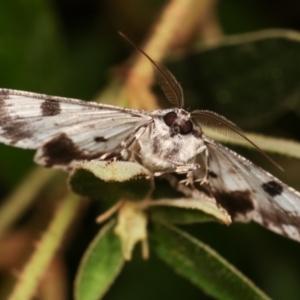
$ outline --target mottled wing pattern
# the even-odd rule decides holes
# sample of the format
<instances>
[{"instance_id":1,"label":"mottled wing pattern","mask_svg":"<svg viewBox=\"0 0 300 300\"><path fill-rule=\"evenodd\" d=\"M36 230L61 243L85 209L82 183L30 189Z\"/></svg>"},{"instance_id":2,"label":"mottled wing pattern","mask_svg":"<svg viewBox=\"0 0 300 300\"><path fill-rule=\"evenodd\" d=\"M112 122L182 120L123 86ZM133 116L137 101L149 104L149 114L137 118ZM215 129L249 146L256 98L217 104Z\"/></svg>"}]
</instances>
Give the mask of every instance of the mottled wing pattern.
<instances>
[{"instance_id":1,"label":"mottled wing pattern","mask_svg":"<svg viewBox=\"0 0 300 300\"><path fill-rule=\"evenodd\" d=\"M32 149L38 149L35 159L37 163L50 167L57 167L66 168L73 162L79 160L98 158L104 153L112 150L120 144L137 127L151 119L147 114L140 111L78 100L66 98L6 89L0 89L0 142L17 147Z\"/></svg>"},{"instance_id":2,"label":"mottled wing pattern","mask_svg":"<svg viewBox=\"0 0 300 300\"><path fill-rule=\"evenodd\" d=\"M233 219L237 221L248 221L252 220L277 233L300 242L300 193L285 184L270 174L240 155L218 143L206 137L209 154L209 181L213 195L221 206L226 209Z\"/></svg>"}]
</instances>

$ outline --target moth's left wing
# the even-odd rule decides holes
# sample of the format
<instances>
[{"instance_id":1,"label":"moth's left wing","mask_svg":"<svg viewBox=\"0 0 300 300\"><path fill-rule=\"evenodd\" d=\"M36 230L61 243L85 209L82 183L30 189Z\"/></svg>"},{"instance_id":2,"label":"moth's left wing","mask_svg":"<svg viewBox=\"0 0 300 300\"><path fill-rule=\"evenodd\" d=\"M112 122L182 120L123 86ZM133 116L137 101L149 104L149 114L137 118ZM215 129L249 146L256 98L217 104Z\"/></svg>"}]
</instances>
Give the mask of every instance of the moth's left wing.
<instances>
[{"instance_id":1,"label":"moth's left wing","mask_svg":"<svg viewBox=\"0 0 300 300\"><path fill-rule=\"evenodd\" d=\"M212 192L217 201L222 207L226 209L233 219L237 221L248 221L252 220L277 233L300 242L300 193L285 184L267 172L240 155L209 138L205 137L207 147L209 154L209 181Z\"/></svg>"},{"instance_id":2,"label":"moth's left wing","mask_svg":"<svg viewBox=\"0 0 300 300\"><path fill-rule=\"evenodd\" d=\"M17 147L32 149L38 149L35 158L36 162L48 167L52 167L67 168L77 161L88 159L98 158L103 154L114 149L116 147L138 127L148 122L152 118L142 111L123 108L110 105L106 105L93 102L87 102L80 100L6 89L0 89L0 142Z\"/></svg>"}]
</instances>

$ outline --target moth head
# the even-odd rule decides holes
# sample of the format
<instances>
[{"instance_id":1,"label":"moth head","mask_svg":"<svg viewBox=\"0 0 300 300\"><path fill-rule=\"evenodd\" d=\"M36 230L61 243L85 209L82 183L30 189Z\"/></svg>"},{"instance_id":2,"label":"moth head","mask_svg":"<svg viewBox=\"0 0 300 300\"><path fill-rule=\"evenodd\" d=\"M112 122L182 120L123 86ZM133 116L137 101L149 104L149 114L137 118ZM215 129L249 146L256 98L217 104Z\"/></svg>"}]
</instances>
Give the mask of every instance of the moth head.
<instances>
[{"instance_id":1,"label":"moth head","mask_svg":"<svg viewBox=\"0 0 300 300\"><path fill-rule=\"evenodd\" d=\"M190 119L190 114L185 111L181 109L178 110L169 112L168 113L164 115L163 119L165 123L170 129L172 133L173 134L177 134L186 135L192 132L193 132L194 126L191 120Z\"/></svg>"}]
</instances>

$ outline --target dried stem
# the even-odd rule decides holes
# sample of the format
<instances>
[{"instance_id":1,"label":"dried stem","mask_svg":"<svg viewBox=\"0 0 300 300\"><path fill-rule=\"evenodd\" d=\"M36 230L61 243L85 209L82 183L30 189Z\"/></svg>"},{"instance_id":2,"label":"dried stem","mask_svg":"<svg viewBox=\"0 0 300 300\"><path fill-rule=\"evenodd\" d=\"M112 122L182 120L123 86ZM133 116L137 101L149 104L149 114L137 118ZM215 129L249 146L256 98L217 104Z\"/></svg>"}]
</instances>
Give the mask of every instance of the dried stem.
<instances>
[{"instance_id":1,"label":"dried stem","mask_svg":"<svg viewBox=\"0 0 300 300\"><path fill-rule=\"evenodd\" d=\"M167 54L170 49L177 45L179 41L187 41L185 36L189 36L191 31L194 31L195 26L201 24L200 20L206 18L207 9L211 11L211 5L215 3L215 1L207 0L173 0L166 5L162 11L159 19L153 27L147 40L144 44L143 50L154 60L161 61ZM153 77L151 65L143 56L139 56L128 74L125 94L129 101L129 106L133 108L141 108L149 110L153 110L158 106L155 98L151 92L150 87L153 82Z\"/></svg>"},{"instance_id":2,"label":"dried stem","mask_svg":"<svg viewBox=\"0 0 300 300\"><path fill-rule=\"evenodd\" d=\"M110 218L115 213L121 208L124 203L124 201L120 200L122 201L118 201L118 202L96 218L96 223L98 223L99 224L104 222Z\"/></svg>"},{"instance_id":3,"label":"dried stem","mask_svg":"<svg viewBox=\"0 0 300 300\"><path fill-rule=\"evenodd\" d=\"M57 249L61 244L66 232L81 204L80 196L70 193L61 203L48 228L41 239L38 243L36 249L31 258L19 276L19 279L8 300L30 300L36 292L40 281L56 253Z\"/></svg>"}]
</instances>

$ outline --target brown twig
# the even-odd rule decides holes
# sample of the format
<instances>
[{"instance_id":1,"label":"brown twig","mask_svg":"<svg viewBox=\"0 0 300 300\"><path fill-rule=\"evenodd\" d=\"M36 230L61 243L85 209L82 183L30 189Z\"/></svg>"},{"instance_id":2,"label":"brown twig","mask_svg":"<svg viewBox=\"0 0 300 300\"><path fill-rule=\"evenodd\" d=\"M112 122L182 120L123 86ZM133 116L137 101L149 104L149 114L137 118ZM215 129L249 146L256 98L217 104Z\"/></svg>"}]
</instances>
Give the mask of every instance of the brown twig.
<instances>
[{"instance_id":1,"label":"brown twig","mask_svg":"<svg viewBox=\"0 0 300 300\"><path fill-rule=\"evenodd\" d=\"M180 43L189 41L185 37L190 35L206 16L206 12L211 10L212 5L215 5L215 1L207 0L172 0L163 9L157 21L152 28L148 37L142 49L154 60L161 61L173 47ZM152 110L158 107L157 101L149 89L153 82L153 77L151 65L144 57L140 55L136 59L127 76L125 94L129 102L129 106L133 108L142 108L148 110Z\"/></svg>"},{"instance_id":2,"label":"brown twig","mask_svg":"<svg viewBox=\"0 0 300 300\"><path fill-rule=\"evenodd\" d=\"M61 203L48 228L41 239L38 243L35 251L22 272L20 273L18 281L11 294L8 300L30 300L35 293L42 277L47 269L63 240L64 236L81 204L81 200L79 196L70 193Z\"/></svg>"}]
</instances>

